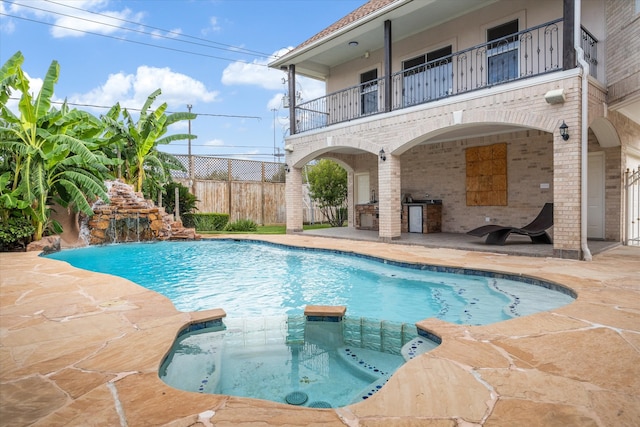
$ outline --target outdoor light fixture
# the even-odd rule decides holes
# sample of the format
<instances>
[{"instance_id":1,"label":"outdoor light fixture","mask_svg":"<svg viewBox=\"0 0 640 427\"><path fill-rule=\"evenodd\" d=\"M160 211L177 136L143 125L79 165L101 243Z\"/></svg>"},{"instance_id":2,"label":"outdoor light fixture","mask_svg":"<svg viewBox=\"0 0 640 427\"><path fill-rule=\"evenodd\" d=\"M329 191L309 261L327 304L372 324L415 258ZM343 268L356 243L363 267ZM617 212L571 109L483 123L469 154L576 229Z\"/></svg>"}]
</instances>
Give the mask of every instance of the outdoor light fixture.
<instances>
[{"instance_id":1,"label":"outdoor light fixture","mask_svg":"<svg viewBox=\"0 0 640 427\"><path fill-rule=\"evenodd\" d=\"M360 44L356 41L352 41L348 42L348 44L350 47L355 47L359 45Z\"/></svg>"},{"instance_id":2,"label":"outdoor light fixture","mask_svg":"<svg viewBox=\"0 0 640 427\"><path fill-rule=\"evenodd\" d=\"M386 155L384 149L381 149L379 152L379 156L382 161L386 161Z\"/></svg>"},{"instance_id":3,"label":"outdoor light fixture","mask_svg":"<svg viewBox=\"0 0 640 427\"><path fill-rule=\"evenodd\" d=\"M564 119L562 125L560 125L559 130L560 130L560 134L564 141L567 141L569 138L568 127L564 121Z\"/></svg>"},{"instance_id":4,"label":"outdoor light fixture","mask_svg":"<svg viewBox=\"0 0 640 427\"><path fill-rule=\"evenodd\" d=\"M286 162L284 165L284 171L285 169L286 173L289 173L290 172L290 168L288 164Z\"/></svg>"}]
</instances>

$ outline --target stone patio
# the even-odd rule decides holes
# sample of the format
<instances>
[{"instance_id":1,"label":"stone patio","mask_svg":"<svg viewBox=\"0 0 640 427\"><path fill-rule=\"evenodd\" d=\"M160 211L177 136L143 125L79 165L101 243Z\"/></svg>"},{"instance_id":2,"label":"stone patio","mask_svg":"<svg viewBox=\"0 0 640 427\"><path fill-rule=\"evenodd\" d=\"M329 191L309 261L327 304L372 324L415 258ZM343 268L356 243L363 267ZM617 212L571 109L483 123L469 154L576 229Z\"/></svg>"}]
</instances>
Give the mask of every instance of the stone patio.
<instances>
[{"instance_id":1,"label":"stone patio","mask_svg":"<svg viewBox=\"0 0 640 427\"><path fill-rule=\"evenodd\" d=\"M394 260L500 271L537 277L571 287L579 296L574 303L555 310L484 326L455 325L428 318L420 326L442 337L443 345L404 364L379 393L361 403L338 409L310 409L252 399L194 393L172 389L158 378L158 367L179 330L189 322L220 316L222 307L199 313L179 313L166 298L121 278L79 270L61 262L38 257L35 253L0 253L0 426L283 426L522 426L635 426L640 418L640 248L620 246L595 255L592 263L545 257L516 256L471 250L436 248L398 242L391 244L305 235L246 236L271 242L357 252Z\"/></svg>"}]
</instances>

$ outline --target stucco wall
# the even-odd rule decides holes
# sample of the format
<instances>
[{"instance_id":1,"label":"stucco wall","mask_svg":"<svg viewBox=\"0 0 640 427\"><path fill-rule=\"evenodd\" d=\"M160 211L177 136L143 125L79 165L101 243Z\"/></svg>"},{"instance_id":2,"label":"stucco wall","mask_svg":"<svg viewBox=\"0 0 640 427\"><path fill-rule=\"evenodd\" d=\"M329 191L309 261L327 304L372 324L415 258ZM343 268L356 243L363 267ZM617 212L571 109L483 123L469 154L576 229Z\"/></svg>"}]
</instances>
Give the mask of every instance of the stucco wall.
<instances>
[{"instance_id":1,"label":"stucco wall","mask_svg":"<svg viewBox=\"0 0 640 427\"><path fill-rule=\"evenodd\" d=\"M525 0L508 0L495 3L487 7L470 13L431 29L416 34L401 40L393 40L393 54L392 71L396 72L401 70L403 61L445 46L451 45L453 52L459 51L486 42L486 30L514 19L519 19L519 25L521 30L551 21L562 17L562 2L557 0L540 0L533 2ZM360 74L373 69L377 69L379 78L383 76L383 49L370 52L369 58L359 58L332 68L327 83L327 93L331 93L360 83ZM584 8L588 14L593 15L589 10L595 9L589 4ZM383 28L380 26L380 38L383 39ZM603 0L589 0L589 3L597 3Z\"/></svg>"}]
</instances>

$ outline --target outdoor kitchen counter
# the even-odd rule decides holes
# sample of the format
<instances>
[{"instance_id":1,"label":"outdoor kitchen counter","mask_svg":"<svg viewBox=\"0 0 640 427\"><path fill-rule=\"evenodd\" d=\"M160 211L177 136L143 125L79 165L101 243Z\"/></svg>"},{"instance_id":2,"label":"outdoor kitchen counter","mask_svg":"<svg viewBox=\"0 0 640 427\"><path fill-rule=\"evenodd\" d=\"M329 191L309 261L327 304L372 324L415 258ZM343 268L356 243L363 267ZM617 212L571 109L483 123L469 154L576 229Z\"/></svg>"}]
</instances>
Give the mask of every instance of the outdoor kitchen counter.
<instances>
[{"instance_id":1,"label":"outdoor kitchen counter","mask_svg":"<svg viewBox=\"0 0 640 427\"><path fill-rule=\"evenodd\" d=\"M412 232L427 234L430 233L442 232L442 200L434 199L428 200L414 200L410 202L406 202L402 204L402 216L401 233Z\"/></svg>"}]
</instances>

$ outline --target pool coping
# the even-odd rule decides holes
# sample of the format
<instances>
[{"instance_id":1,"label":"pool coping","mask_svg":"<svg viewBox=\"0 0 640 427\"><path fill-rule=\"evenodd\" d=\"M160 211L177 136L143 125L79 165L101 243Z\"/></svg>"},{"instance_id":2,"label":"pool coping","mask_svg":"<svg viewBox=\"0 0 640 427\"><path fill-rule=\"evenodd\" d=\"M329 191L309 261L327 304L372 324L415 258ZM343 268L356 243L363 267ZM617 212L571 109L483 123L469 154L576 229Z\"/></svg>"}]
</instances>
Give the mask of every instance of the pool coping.
<instances>
[{"instance_id":1,"label":"pool coping","mask_svg":"<svg viewBox=\"0 0 640 427\"><path fill-rule=\"evenodd\" d=\"M199 421L204 425L358 425L362 426L488 424L630 425L640 417L640 288L636 276L640 268L639 248L618 248L597 256L590 263L546 258L512 257L498 254L386 244L377 242L357 243L336 239L277 235L245 238L275 243L341 250L403 262L436 263L452 267L496 270L543 279L572 289L579 295L575 303L553 310L485 326L455 325L429 318L417 323L420 327L443 338L440 347L413 359L396 372L381 391L366 401L340 409L308 409L258 400L175 391L158 379L157 371L174 338L186 325L210 319L220 312L181 313L165 298L121 278L78 270L62 262L44 259L33 254L0 254L0 302L1 336L0 357L1 425L81 425L89 416L96 425L191 425Z\"/></svg>"}]
</instances>

